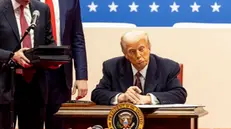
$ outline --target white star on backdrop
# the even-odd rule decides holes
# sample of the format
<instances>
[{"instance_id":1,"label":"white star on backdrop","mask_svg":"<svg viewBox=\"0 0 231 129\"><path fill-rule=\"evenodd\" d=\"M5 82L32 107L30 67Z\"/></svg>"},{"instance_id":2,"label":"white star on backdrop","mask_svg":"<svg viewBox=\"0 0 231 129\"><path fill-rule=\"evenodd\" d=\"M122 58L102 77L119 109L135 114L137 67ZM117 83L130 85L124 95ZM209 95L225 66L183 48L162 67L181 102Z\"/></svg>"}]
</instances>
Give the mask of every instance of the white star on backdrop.
<instances>
[{"instance_id":1,"label":"white star on backdrop","mask_svg":"<svg viewBox=\"0 0 231 129\"><path fill-rule=\"evenodd\" d=\"M97 5L93 2L91 2L91 5L88 5L89 9L89 12L97 12L96 8L99 6Z\"/></svg>"},{"instance_id":2,"label":"white star on backdrop","mask_svg":"<svg viewBox=\"0 0 231 129\"><path fill-rule=\"evenodd\" d=\"M190 6L192 8L192 12L199 12L200 5L197 5L197 3L195 1L194 4Z\"/></svg>"},{"instance_id":3,"label":"white star on backdrop","mask_svg":"<svg viewBox=\"0 0 231 129\"><path fill-rule=\"evenodd\" d=\"M171 11L172 12L178 12L178 7L179 9L180 5L177 5L174 1L173 5L170 5Z\"/></svg>"},{"instance_id":4,"label":"white star on backdrop","mask_svg":"<svg viewBox=\"0 0 231 129\"><path fill-rule=\"evenodd\" d=\"M133 5L129 5L130 9L130 12L134 12L132 11L137 12L137 7L138 9L139 5L136 5L134 1L132 4Z\"/></svg>"},{"instance_id":5,"label":"white star on backdrop","mask_svg":"<svg viewBox=\"0 0 231 129\"><path fill-rule=\"evenodd\" d=\"M150 10L150 12L158 12L159 10L160 5L159 5L154 2L150 5L149 4ZM89 9L89 12L97 12L98 5L96 4L92 1L91 4L87 5ZM137 4L133 1L132 4L128 5L130 9L130 12L138 12L139 5ZM119 10L117 10L119 6L117 3L116 5L114 1L112 1L112 3L107 6L110 8L110 12L116 12ZM171 7L171 12L179 12L180 5L179 5L174 1L172 5L169 5L170 9ZM212 12L220 12L221 5L220 5L216 2L214 2L214 4L209 6L212 8ZM192 10L192 12L199 12L199 10L201 6L202 5L197 4L195 1L192 6L191 4L190 6Z\"/></svg>"},{"instance_id":6,"label":"white star on backdrop","mask_svg":"<svg viewBox=\"0 0 231 129\"><path fill-rule=\"evenodd\" d=\"M114 0L111 5L108 5L109 9L110 7L110 12L115 11L113 12L117 12L117 10L118 4L117 6L114 2Z\"/></svg>"},{"instance_id":7,"label":"white star on backdrop","mask_svg":"<svg viewBox=\"0 0 231 129\"><path fill-rule=\"evenodd\" d=\"M219 12L221 10L219 10L221 6L222 5L218 5L216 1L213 6L212 4L211 7L213 9L212 12Z\"/></svg>"},{"instance_id":8,"label":"white star on backdrop","mask_svg":"<svg viewBox=\"0 0 231 129\"><path fill-rule=\"evenodd\" d=\"M151 12L158 12L159 5L156 5L156 3L154 1L151 6L150 4L149 7L151 8Z\"/></svg>"}]
</instances>

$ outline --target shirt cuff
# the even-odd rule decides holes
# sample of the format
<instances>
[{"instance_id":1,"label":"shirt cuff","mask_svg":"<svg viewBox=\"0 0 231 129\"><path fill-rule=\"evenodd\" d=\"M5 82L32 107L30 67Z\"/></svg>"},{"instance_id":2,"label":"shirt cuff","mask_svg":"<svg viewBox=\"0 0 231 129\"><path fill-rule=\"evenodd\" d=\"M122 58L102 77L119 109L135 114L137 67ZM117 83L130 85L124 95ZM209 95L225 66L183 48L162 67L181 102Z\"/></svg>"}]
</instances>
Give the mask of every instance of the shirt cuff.
<instances>
[{"instance_id":1,"label":"shirt cuff","mask_svg":"<svg viewBox=\"0 0 231 129\"><path fill-rule=\"evenodd\" d=\"M116 96L111 99L111 104L114 105L118 104L118 96L122 93L118 93Z\"/></svg>"},{"instance_id":2,"label":"shirt cuff","mask_svg":"<svg viewBox=\"0 0 231 129\"><path fill-rule=\"evenodd\" d=\"M160 103L159 102L158 100L153 94L149 93L147 95L151 96L151 103L152 105L156 105Z\"/></svg>"}]
</instances>

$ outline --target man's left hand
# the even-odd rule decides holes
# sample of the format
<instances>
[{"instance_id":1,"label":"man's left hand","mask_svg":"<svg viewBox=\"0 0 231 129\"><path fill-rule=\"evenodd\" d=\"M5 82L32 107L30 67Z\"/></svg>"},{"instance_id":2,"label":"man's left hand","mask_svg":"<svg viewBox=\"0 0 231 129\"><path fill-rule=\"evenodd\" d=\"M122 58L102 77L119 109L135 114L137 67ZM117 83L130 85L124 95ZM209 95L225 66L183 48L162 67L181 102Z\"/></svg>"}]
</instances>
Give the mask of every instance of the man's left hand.
<instances>
[{"instance_id":1,"label":"man's left hand","mask_svg":"<svg viewBox=\"0 0 231 129\"><path fill-rule=\"evenodd\" d=\"M74 90L78 89L78 95L76 99L77 99L77 100L86 96L88 91L88 87L87 80L76 80Z\"/></svg>"},{"instance_id":2,"label":"man's left hand","mask_svg":"<svg viewBox=\"0 0 231 129\"><path fill-rule=\"evenodd\" d=\"M138 104L151 104L151 96L147 95L140 95L139 99L140 97L140 100Z\"/></svg>"}]
</instances>

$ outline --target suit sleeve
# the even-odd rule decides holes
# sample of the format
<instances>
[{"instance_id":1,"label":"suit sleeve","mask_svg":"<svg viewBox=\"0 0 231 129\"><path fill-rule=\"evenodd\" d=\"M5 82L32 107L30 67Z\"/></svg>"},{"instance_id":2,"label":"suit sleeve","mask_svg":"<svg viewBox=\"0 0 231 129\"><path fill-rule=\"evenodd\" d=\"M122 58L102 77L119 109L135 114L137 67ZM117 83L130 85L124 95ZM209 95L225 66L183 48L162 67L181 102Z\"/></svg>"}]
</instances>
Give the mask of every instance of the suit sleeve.
<instances>
[{"instance_id":1,"label":"suit sleeve","mask_svg":"<svg viewBox=\"0 0 231 129\"><path fill-rule=\"evenodd\" d=\"M104 62L103 64L103 78L101 79L99 83L93 91L92 90L91 100L97 104L104 105L110 105L111 103L111 99L113 99L116 95L120 93L121 92L112 91L112 78L111 74L108 69L106 64Z\"/></svg>"},{"instance_id":2,"label":"suit sleeve","mask_svg":"<svg viewBox=\"0 0 231 129\"><path fill-rule=\"evenodd\" d=\"M0 62L5 63L10 57L12 53L13 55L13 52L11 51L6 50L2 49L0 49Z\"/></svg>"},{"instance_id":3,"label":"suit sleeve","mask_svg":"<svg viewBox=\"0 0 231 129\"><path fill-rule=\"evenodd\" d=\"M184 89L180 83L179 78L178 80L177 76L179 73L180 69L179 64L176 64L175 66L169 74L166 85L163 92L152 92L153 95L159 100L160 104L174 104L179 103L177 104L184 103L185 103L187 95L187 93L185 89Z\"/></svg>"},{"instance_id":4,"label":"suit sleeve","mask_svg":"<svg viewBox=\"0 0 231 129\"><path fill-rule=\"evenodd\" d=\"M80 5L79 0L76 0L76 5L74 13L73 28L72 32L73 36L72 45L71 43L72 49L72 55L74 59L74 63L76 72L76 80L86 80L88 79L87 62L86 50L85 43L84 35L82 26L81 15Z\"/></svg>"},{"instance_id":5,"label":"suit sleeve","mask_svg":"<svg viewBox=\"0 0 231 129\"><path fill-rule=\"evenodd\" d=\"M45 31L45 44L48 45L56 45L55 41L53 37L52 31L51 18L50 10L47 4L46 7L46 24L45 28L46 26Z\"/></svg>"}]
</instances>

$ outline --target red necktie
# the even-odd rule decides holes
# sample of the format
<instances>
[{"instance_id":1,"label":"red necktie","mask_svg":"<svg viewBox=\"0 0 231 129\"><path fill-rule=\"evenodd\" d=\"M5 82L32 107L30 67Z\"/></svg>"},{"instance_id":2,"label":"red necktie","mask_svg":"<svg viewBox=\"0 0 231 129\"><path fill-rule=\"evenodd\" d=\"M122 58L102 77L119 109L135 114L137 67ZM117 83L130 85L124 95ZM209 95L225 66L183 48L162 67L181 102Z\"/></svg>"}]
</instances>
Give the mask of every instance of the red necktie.
<instances>
[{"instance_id":1,"label":"red necktie","mask_svg":"<svg viewBox=\"0 0 231 129\"><path fill-rule=\"evenodd\" d=\"M22 37L28 27L28 24L25 17L24 12L24 6L21 5L20 8L20 19L21 33ZM23 48L27 47L25 48L31 48L32 47L31 42L31 38L29 34L24 38L23 43Z\"/></svg>"},{"instance_id":2,"label":"red necktie","mask_svg":"<svg viewBox=\"0 0 231 129\"><path fill-rule=\"evenodd\" d=\"M21 33L22 37L28 27L28 24L25 17L24 12L24 6L21 5L20 8L20 19ZM35 74L35 70L25 69L24 68L22 74L26 82L27 81L28 83L32 80L33 76L34 72ZM32 48L31 39L30 35L29 34L24 38L23 43L23 48Z\"/></svg>"},{"instance_id":3,"label":"red necktie","mask_svg":"<svg viewBox=\"0 0 231 129\"><path fill-rule=\"evenodd\" d=\"M140 79L141 75L142 76L140 72L138 72L134 75L136 76L135 85L136 86L140 88L142 92L142 87Z\"/></svg>"},{"instance_id":4,"label":"red necktie","mask_svg":"<svg viewBox=\"0 0 231 129\"><path fill-rule=\"evenodd\" d=\"M50 10L51 18L52 29L54 40L57 41L56 38L57 40L56 35L56 24L55 20L56 22L55 18L54 7L52 0L45 0L45 3L49 6Z\"/></svg>"}]
</instances>

